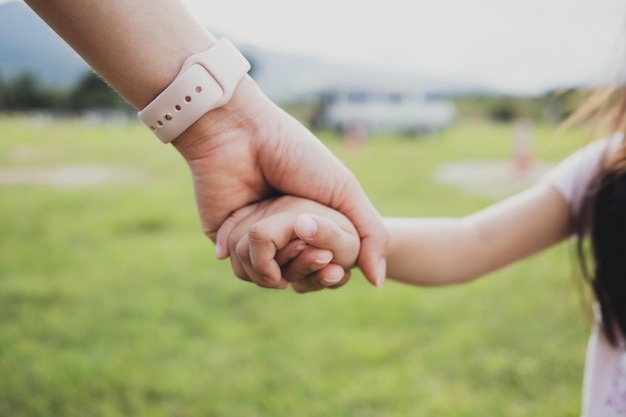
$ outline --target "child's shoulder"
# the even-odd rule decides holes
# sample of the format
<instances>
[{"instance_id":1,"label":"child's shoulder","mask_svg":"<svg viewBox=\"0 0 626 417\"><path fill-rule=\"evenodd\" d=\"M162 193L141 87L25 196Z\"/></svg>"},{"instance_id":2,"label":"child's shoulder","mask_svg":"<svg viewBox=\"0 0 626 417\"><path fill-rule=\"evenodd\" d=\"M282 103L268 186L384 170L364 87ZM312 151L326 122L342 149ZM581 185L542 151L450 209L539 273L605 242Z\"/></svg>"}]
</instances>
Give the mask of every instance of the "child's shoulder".
<instances>
[{"instance_id":1,"label":"child's shoulder","mask_svg":"<svg viewBox=\"0 0 626 417\"><path fill-rule=\"evenodd\" d=\"M583 197L599 167L606 161L619 149L623 142L623 134L614 134L614 135L593 141L570 155L563 160L554 167L543 177L542 181L553 186L570 204L575 212L580 205Z\"/></svg>"}]
</instances>

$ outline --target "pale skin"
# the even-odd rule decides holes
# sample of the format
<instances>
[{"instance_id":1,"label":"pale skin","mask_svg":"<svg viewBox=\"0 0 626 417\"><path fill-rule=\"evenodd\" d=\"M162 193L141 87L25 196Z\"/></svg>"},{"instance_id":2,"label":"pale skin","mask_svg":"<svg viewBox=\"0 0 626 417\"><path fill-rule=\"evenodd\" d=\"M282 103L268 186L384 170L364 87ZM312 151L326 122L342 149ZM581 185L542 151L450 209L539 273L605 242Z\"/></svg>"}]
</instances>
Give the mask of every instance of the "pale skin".
<instances>
[{"instance_id":1,"label":"pale skin","mask_svg":"<svg viewBox=\"0 0 626 417\"><path fill-rule=\"evenodd\" d=\"M381 286L385 276L385 253L388 237L381 218L363 191L353 174L306 128L264 96L254 81L246 76L238 85L232 98L225 106L207 113L172 142L190 168L195 191L197 206L204 233L216 243L216 256L222 260L229 256L238 277L266 288L282 288L286 284L278 275L258 273L259 269L250 268L228 244L234 224L225 220L235 211L245 206L279 194L291 194L307 198L336 209L350 219L358 231L361 246L358 264L371 284ZM212 46L216 40L188 12L178 0L25 0L31 8L90 64L92 68L135 108L142 109L172 82L185 59ZM314 277L301 281L302 289L317 289L325 283ZM266 270L271 267L268 261L259 270ZM337 275L337 270L329 266L329 273Z\"/></svg>"},{"instance_id":2,"label":"pale skin","mask_svg":"<svg viewBox=\"0 0 626 417\"><path fill-rule=\"evenodd\" d=\"M559 193L549 185L540 183L519 194L463 218L383 218L390 237L388 252L388 278L419 286L438 286L467 282L546 249L571 235L572 229L571 215L567 203ZM334 266L350 269L358 257L358 236L345 217L328 208L311 201L290 197L289 201L274 200L261 210L251 207L234 215L238 224L230 245L247 253L247 263L254 266L258 260L272 256L275 262L274 269L276 273L281 267L284 281L291 281L296 291L309 291L309 288L300 289L298 281L319 275L319 267L312 260L309 250L318 252L323 249L332 254ZM308 216L317 221L317 233L312 237L302 233L302 223ZM255 245L258 240L272 241L275 249L265 252L266 245ZM294 251L293 243L302 241L310 245L301 252ZM337 228L345 232L337 238L329 238Z\"/></svg>"}]
</instances>

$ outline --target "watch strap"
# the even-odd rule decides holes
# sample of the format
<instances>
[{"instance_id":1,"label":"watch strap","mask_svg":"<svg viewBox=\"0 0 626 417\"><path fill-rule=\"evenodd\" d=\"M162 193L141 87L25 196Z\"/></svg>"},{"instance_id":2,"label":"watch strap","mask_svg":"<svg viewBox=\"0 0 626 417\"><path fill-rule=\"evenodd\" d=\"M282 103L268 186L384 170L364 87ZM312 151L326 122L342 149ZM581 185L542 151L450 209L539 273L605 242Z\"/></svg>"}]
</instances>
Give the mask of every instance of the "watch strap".
<instances>
[{"instance_id":1,"label":"watch strap","mask_svg":"<svg viewBox=\"0 0 626 417\"><path fill-rule=\"evenodd\" d=\"M238 83L250 69L250 64L231 42L227 38L222 38L213 46L204 52L193 55L186 60L174 81L149 104L138 113L139 117L163 143L169 143L177 137L206 113L227 103L231 98Z\"/></svg>"}]
</instances>

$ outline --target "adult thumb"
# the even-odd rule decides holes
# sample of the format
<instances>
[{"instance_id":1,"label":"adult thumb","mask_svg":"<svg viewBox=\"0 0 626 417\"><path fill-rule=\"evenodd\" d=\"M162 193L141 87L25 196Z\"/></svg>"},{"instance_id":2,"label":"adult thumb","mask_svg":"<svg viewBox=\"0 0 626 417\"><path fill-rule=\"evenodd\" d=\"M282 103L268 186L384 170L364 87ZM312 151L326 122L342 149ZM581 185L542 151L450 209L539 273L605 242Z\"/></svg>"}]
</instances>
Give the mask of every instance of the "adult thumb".
<instances>
[{"instance_id":1,"label":"adult thumb","mask_svg":"<svg viewBox=\"0 0 626 417\"><path fill-rule=\"evenodd\" d=\"M364 193L361 193L354 198L348 200L350 204L341 211L350 219L357 230L361 239L360 250L358 261L358 265L368 281L382 290L386 276L386 256L389 239L389 234L382 221L381 217Z\"/></svg>"}]
</instances>

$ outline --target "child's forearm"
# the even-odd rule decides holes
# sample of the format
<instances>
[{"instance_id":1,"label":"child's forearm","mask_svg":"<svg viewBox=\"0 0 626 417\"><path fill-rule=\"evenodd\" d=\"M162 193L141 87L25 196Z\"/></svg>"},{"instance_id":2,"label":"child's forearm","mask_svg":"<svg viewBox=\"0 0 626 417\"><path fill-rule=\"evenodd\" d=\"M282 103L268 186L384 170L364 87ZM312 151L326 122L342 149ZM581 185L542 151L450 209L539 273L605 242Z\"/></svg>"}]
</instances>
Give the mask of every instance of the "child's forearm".
<instances>
[{"instance_id":1,"label":"child's forearm","mask_svg":"<svg viewBox=\"0 0 626 417\"><path fill-rule=\"evenodd\" d=\"M384 221L390 235L390 240L387 261L387 274L389 278L418 285L442 285L464 281L473 278L466 269L458 267L459 264L466 264L470 254L467 250L475 244L476 237L463 223L461 219L445 218L385 218Z\"/></svg>"},{"instance_id":2,"label":"child's forearm","mask_svg":"<svg viewBox=\"0 0 626 417\"><path fill-rule=\"evenodd\" d=\"M443 285L463 282L473 279L535 253L562 240L570 233L569 209L560 194L548 185L539 185L468 217L455 219L437 218L408 219L386 218L385 223L390 234L390 242L387 261L388 277L417 285Z\"/></svg>"}]
</instances>

